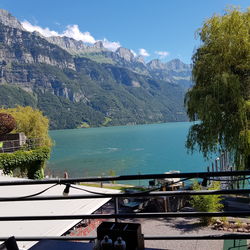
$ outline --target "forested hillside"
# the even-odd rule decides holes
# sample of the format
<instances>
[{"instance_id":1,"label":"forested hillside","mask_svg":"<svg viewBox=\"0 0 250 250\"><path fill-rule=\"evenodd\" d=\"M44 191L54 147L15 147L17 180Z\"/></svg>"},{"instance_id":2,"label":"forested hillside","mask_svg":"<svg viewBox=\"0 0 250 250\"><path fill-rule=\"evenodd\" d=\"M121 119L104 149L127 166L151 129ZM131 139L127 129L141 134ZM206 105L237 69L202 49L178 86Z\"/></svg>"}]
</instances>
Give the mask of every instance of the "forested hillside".
<instances>
[{"instance_id":1,"label":"forested hillside","mask_svg":"<svg viewBox=\"0 0 250 250\"><path fill-rule=\"evenodd\" d=\"M60 40L49 41L36 32L31 33L20 28L18 20L12 18L7 22L3 22L8 16L5 11L1 11L0 26L0 106L11 107L18 105L37 107L42 110L44 114L50 118L50 125L51 129L74 128L83 126L97 126L137 124L176 121L183 121L187 119L183 104L183 99L186 89L191 86L190 77L190 66L177 61L160 68L153 64L145 64L141 59L129 57L127 48L116 52L108 52L100 47L100 43L96 48L78 47L73 51L64 48L62 44L58 44Z\"/></svg>"}]
</instances>

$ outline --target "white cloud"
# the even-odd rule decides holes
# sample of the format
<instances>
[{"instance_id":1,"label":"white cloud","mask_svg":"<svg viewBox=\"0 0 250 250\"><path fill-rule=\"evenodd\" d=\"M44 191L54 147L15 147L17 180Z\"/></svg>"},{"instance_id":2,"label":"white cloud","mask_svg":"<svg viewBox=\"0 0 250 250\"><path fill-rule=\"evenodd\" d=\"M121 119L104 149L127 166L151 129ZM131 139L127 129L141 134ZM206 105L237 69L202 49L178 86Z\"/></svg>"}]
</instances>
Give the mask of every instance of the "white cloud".
<instances>
[{"instance_id":1,"label":"white cloud","mask_svg":"<svg viewBox=\"0 0 250 250\"><path fill-rule=\"evenodd\" d=\"M72 38L76 40L85 42L86 43L94 44L96 41L92 35L88 32L86 32L82 33L79 29L78 25L69 25L65 28L67 29L59 36L64 36Z\"/></svg>"},{"instance_id":2,"label":"white cloud","mask_svg":"<svg viewBox=\"0 0 250 250\"><path fill-rule=\"evenodd\" d=\"M23 21L22 24L23 28L30 32L32 32L36 31L40 33L42 35L46 37L55 36L60 36L60 34L58 32L50 30L49 28L42 28L39 26L30 24L28 21Z\"/></svg>"},{"instance_id":3,"label":"white cloud","mask_svg":"<svg viewBox=\"0 0 250 250\"><path fill-rule=\"evenodd\" d=\"M168 56L169 54L169 52L165 51L155 51L155 55L156 53L159 57L160 55L161 60L162 59Z\"/></svg>"},{"instance_id":4,"label":"white cloud","mask_svg":"<svg viewBox=\"0 0 250 250\"><path fill-rule=\"evenodd\" d=\"M139 51L139 55L146 57L150 56L150 55L145 49L141 48Z\"/></svg>"},{"instance_id":5,"label":"white cloud","mask_svg":"<svg viewBox=\"0 0 250 250\"><path fill-rule=\"evenodd\" d=\"M76 39L74 40L82 41L86 43L94 44L96 41L94 37L88 32L81 32L77 24L72 25L68 25L65 30L61 33L56 32L58 31L51 30L48 28L43 28L39 26L35 25L33 25L29 22L27 21L23 21L22 24L24 29L25 29L30 32L36 31L40 33L42 35L46 37L55 36L66 36L72 38Z\"/></svg>"},{"instance_id":6,"label":"white cloud","mask_svg":"<svg viewBox=\"0 0 250 250\"><path fill-rule=\"evenodd\" d=\"M131 50L130 49L131 52L134 56L135 58L137 55L137 53L135 51Z\"/></svg>"},{"instance_id":7,"label":"white cloud","mask_svg":"<svg viewBox=\"0 0 250 250\"><path fill-rule=\"evenodd\" d=\"M108 41L105 37L102 42L103 42L103 46L108 49L112 51L116 51L120 46L121 48L121 44L118 42L112 42Z\"/></svg>"},{"instance_id":8,"label":"white cloud","mask_svg":"<svg viewBox=\"0 0 250 250\"><path fill-rule=\"evenodd\" d=\"M78 25L68 25L65 30L61 33L51 30L48 28L43 28L39 26L35 25L33 25L27 21L23 21L22 24L24 28L25 29L30 32L38 31L40 34L46 37L55 36L61 36L59 37L66 36L72 38L79 41L83 41L85 43L93 44L98 41L88 32L81 32ZM111 42L105 38L101 41L103 42L103 46L108 49L114 51L122 45L118 42Z\"/></svg>"},{"instance_id":9,"label":"white cloud","mask_svg":"<svg viewBox=\"0 0 250 250\"><path fill-rule=\"evenodd\" d=\"M69 25L65 28L67 29L61 33L59 33L48 28L43 28L39 26L35 25L33 25L27 21L23 21L22 24L23 28L30 32L36 31L40 33L42 35L46 37L55 36L61 36L59 37L66 36L72 38L79 41L80 40L86 43L94 44L96 42L93 36L88 32L86 32L82 33L79 29L78 25Z\"/></svg>"}]
</instances>

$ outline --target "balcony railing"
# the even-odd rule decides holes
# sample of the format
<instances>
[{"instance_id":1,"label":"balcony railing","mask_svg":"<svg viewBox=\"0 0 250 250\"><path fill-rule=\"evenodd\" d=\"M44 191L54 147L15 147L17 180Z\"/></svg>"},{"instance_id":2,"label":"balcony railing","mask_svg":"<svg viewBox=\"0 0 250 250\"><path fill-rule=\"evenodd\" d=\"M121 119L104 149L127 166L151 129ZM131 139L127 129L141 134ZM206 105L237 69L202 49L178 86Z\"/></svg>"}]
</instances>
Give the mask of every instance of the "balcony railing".
<instances>
[{"instance_id":1,"label":"balcony railing","mask_svg":"<svg viewBox=\"0 0 250 250\"><path fill-rule=\"evenodd\" d=\"M70 215L57 215L35 216L0 216L0 221L4 221L55 220L82 219L113 219L116 223L119 219L134 218L165 218L188 217L224 217L229 216L238 217L250 216L250 211L202 212L153 212L147 213L143 212L123 213L119 213L118 202L118 198L131 197L166 197L175 196L214 195L243 194L250 194L250 190L248 187L244 189L210 190L192 191L194 190L166 191L153 190L143 191L139 191L135 193L93 193L81 195L70 195L65 197L60 194L53 196L40 196L34 195L23 197L0 197L0 202L20 201L51 200L61 200L82 199L86 199L93 198L97 199L106 198L112 198L114 201L114 213L108 214L92 214L88 215L84 214ZM106 177L73 178L67 179L28 180L8 181L4 181L0 182L0 186L27 185L46 184L65 185L73 187L75 183L98 182L113 181L136 180L164 179L167 178L178 178L182 181L193 179L201 179L212 180L227 176L234 176L234 178L243 179L248 179L250 175L250 171L227 171L223 172L209 172L187 173L157 174L135 175L129 175ZM202 235L177 235L173 236L165 235L145 235L144 240L202 240L237 239L250 239L250 233L226 233L228 234ZM43 239L64 240L94 240L96 237L87 237L57 236L53 237L45 236L40 236L30 237L28 235L24 237L16 237L16 241L38 241ZM0 237L0 242L5 240L8 238Z\"/></svg>"}]
</instances>

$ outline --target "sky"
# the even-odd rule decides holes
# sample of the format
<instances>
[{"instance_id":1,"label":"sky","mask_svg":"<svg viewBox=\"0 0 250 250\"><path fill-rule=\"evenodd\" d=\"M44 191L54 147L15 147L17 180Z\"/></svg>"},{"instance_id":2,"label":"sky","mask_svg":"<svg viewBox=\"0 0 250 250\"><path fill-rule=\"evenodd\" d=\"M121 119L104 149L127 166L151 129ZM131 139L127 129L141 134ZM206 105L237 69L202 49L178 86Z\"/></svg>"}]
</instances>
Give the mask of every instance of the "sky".
<instances>
[{"instance_id":1,"label":"sky","mask_svg":"<svg viewBox=\"0 0 250 250\"><path fill-rule=\"evenodd\" d=\"M200 42L195 35L197 30L202 27L205 20L216 14L223 15L227 7L232 6L239 6L243 11L250 6L249 0L70 0L0 0L0 8L5 9L20 20L24 27L30 31L37 30L45 36L58 35L62 36L65 35L91 44L100 40L104 42L104 46L113 51L121 46L130 49L134 54L143 56L146 61L158 58L164 61L169 61L173 59L178 58L186 63L191 63L192 54L199 47Z\"/></svg>"}]
</instances>

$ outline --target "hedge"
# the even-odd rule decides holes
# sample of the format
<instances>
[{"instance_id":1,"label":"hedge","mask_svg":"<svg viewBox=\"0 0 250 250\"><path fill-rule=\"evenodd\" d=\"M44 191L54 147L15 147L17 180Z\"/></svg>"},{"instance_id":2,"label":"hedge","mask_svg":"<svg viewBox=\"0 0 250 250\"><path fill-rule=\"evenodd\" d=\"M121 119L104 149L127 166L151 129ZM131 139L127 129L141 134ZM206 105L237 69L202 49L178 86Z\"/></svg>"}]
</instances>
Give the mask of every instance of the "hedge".
<instances>
[{"instance_id":1,"label":"hedge","mask_svg":"<svg viewBox=\"0 0 250 250\"><path fill-rule=\"evenodd\" d=\"M35 179L39 179L44 177L43 171L45 165L45 161L49 159L50 153L50 147L44 146L40 147L33 150L25 151L20 150L12 153L1 153L0 156L0 169L2 169L5 174L12 174L14 170L15 170L19 169L21 173L25 173L26 174L28 178Z\"/></svg>"}]
</instances>

